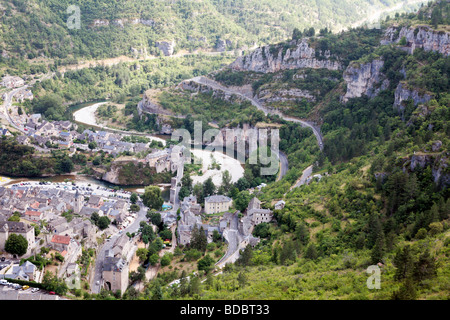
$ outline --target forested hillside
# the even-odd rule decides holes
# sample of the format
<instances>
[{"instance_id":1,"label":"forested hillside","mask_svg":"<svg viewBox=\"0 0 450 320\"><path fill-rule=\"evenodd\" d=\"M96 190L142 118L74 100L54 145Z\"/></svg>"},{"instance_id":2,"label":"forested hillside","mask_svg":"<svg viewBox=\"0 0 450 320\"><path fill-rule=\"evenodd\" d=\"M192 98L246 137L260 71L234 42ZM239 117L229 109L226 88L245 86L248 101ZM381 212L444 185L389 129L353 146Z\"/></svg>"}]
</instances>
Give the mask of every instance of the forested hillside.
<instances>
[{"instance_id":1,"label":"forested hillside","mask_svg":"<svg viewBox=\"0 0 450 320\"><path fill-rule=\"evenodd\" d=\"M161 51L155 47L157 41L175 41L174 53L183 50L229 50L251 46L255 43L268 43L288 38L294 28L302 29L311 27L320 28L327 27L334 30L346 28L355 23L364 23L372 13L392 13L387 9L394 8L404 11L418 5L420 1L407 1L393 0L383 1L353 0L333 1L323 0L311 2L303 0L289 1L258 0L244 1L212 0L192 1L188 0L174 1L166 0L128 1L99 1L85 0L74 3L80 7L81 29L68 29L67 22L74 12L67 10L69 6L74 5L73 1L63 0L20 0L4 1L0 2L0 67L10 73L18 72L31 73L41 72L51 65L60 65L75 62L79 59L98 59L123 55L146 54L158 55Z\"/></svg>"},{"instance_id":2,"label":"forested hillside","mask_svg":"<svg viewBox=\"0 0 450 320\"><path fill-rule=\"evenodd\" d=\"M282 57L290 55L301 40L274 45L243 58L222 71L210 76L227 85L252 85L255 95L263 89L275 95L281 88L310 90L315 99L290 102L285 105L272 104L271 106L320 123L324 137L324 151L320 151L310 130L282 121L280 148L288 155L290 170L281 181L271 183L257 194L265 207L270 208L281 198L287 203L283 209L274 211L276 221L256 227L253 234L263 239L256 247L247 246L236 263L225 268L223 274L216 276L208 275L205 282L183 279L185 285L174 289L165 286L177 272L170 272L150 283L142 297L151 298L159 291L158 298L175 299L409 299L448 299L450 290L449 264L450 260L450 173L449 169L450 105L448 26L449 1L442 1L423 7L417 14L400 16L385 22L381 30L356 29L340 34L322 33L307 39L309 46L317 49L320 45L330 51L326 58L340 62L339 72L322 68L291 68L291 61L279 58L287 69L274 72L246 70L246 66L271 66L257 61L265 58L260 53ZM381 271L381 289L367 288L367 267L377 265ZM292 188L304 169L313 163L317 177L308 184ZM239 180L230 195L240 200L255 177L249 175ZM317 60L325 59L320 53L312 56Z\"/></svg>"}]
</instances>

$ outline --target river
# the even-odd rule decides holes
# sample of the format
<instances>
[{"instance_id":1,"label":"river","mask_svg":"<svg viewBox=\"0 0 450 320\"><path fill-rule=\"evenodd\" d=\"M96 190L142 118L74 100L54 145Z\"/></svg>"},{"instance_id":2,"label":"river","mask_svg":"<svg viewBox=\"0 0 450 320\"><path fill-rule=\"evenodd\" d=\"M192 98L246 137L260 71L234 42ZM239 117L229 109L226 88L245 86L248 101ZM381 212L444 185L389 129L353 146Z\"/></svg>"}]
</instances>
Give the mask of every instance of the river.
<instances>
[{"instance_id":1,"label":"river","mask_svg":"<svg viewBox=\"0 0 450 320\"><path fill-rule=\"evenodd\" d=\"M92 187L94 190L98 187L110 190L117 189L130 192L135 192L140 194L144 193L144 186L120 186L116 185L84 175L68 174L66 175L60 175L49 177L25 178L18 178L14 177L0 176L0 186L7 187L7 188L17 184L24 184L39 185L40 181L50 182L53 186L64 185L68 182L68 185L74 184L79 186ZM169 201L170 195L170 186L161 183L160 187L162 191L162 196L165 201Z\"/></svg>"}]
</instances>

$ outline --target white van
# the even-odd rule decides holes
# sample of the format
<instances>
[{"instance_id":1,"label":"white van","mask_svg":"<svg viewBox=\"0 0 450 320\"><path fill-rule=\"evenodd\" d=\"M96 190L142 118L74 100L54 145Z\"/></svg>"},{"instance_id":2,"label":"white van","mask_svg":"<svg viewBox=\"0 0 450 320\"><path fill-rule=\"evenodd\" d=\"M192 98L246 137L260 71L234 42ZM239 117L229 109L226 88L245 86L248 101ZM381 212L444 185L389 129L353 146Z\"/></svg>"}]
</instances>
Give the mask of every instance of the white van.
<instances>
[{"instance_id":1,"label":"white van","mask_svg":"<svg viewBox=\"0 0 450 320\"><path fill-rule=\"evenodd\" d=\"M0 279L0 284L5 285L8 283L7 280L3 279Z\"/></svg>"}]
</instances>

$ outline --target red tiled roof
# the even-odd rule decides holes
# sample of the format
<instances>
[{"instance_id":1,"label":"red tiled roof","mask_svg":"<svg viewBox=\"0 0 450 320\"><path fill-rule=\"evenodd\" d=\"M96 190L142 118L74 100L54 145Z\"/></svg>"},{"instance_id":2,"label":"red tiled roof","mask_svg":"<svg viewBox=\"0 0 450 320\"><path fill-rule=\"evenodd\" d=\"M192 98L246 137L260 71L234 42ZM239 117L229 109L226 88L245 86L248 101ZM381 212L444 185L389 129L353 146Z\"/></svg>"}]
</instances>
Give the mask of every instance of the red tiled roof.
<instances>
[{"instance_id":1,"label":"red tiled roof","mask_svg":"<svg viewBox=\"0 0 450 320\"><path fill-rule=\"evenodd\" d=\"M69 236L55 235L54 235L51 241L53 243L66 244L67 246L70 242L70 238Z\"/></svg>"},{"instance_id":2,"label":"red tiled roof","mask_svg":"<svg viewBox=\"0 0 450 320\"><path fill-rule=\"evenodd\" d=\"M31 208L35 209L39 208L40 203L36 201L37 202L35 202L29 207L33 207Z\"/></svg>"},{"instance_id":3,"label":"red tiled roof","mask_svg":"<svg viewBox=\"0 0 450 320\"><path fill-rule=\"evenodd\" d=\"M35 211L27 210L25 214L26 215L36 216L40 216L41 214L41 212L37 211Z\"/></svg>"}]
</instances>

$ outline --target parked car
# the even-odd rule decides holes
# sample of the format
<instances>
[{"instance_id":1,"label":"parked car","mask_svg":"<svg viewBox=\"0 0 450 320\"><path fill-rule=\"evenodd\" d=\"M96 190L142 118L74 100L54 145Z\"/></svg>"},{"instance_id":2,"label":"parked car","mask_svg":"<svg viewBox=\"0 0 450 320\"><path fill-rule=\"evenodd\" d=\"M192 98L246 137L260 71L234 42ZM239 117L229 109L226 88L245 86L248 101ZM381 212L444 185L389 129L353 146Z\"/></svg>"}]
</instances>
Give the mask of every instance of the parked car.
<instances>
[{"instance_id":1,"label":"parked car","mask_svg":"<svg viewBox=\"0 0 450 320\"><path fill-rule=\"evenodd\" d=\"M48 293L51 295L55 295L55 292L51 291Z\"/></svg>"},{"instance_id":2,"label":"parked car","mask_svg":"<svg viewBox=\"0 0 450 320\"><path fill-rule=\"evenodd\" d=\"M30 288L28 285L25 285L21 288L24 290L26 290Z\"/></svg>"}]
</instances>

